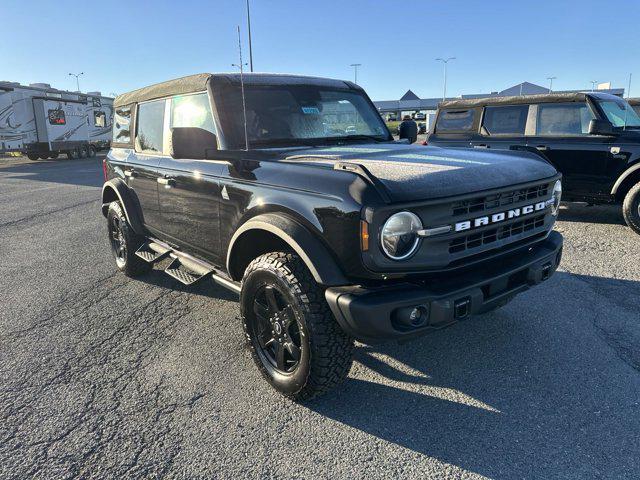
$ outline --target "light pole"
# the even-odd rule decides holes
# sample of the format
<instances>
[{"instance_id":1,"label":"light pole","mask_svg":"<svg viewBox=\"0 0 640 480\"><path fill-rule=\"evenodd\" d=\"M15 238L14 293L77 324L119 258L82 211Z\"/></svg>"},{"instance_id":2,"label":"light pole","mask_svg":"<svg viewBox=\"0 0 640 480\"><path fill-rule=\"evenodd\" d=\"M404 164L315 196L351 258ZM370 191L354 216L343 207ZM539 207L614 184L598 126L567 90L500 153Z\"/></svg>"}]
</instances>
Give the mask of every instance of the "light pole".
<instances>
[{"instance_id":1,"label":"light pole","mask_svg":"<svg viewBox=\"0 0 640 480\"><path fill-rule=\"evenodd\" d=\"M437 58L434 60L443 62L443 71L444 75L443 88L443 101L447 100L446 99L447 74L447 65L450 60L454 60L457 58L455 57L450 57L445 59L441 58Z\"/></svg>"},{"instance_id":2,"label":"light pole","mask_svg":"<svg viewBox=\"0 0 640 480\"><path fill-rule=\"evenodd\" d=\"M79 76L83 75L84 73L82 72L78 74L71 73L67 74L70 76L74 76L76 78L77 86L77 92L80 93L79 80Z\"/></svg>"},{"instance_id":3,"label":"light pole","mask_svg":"<svg viewBox=\"0 0 640 480\"><path fill-rule=\"evenodd\" d=\"M354 63L349 66L354 67L354 83L357 84L358 72L358 68L363 64L358 63Z\"/></svg>"},{"instance_id":4,"label":"light pole","mask_svg":"<svg viewBox=\"0 0 640 480\"><path fill-rule=\"evenodd\" d=\"M552 90L553 80L557 78L558 77L552 76L546 78L550 81L549 86L549 93L552 93Z\"/></svg>"},{"instance_id":5,"label":"light pole","mask_svg":"<svg viewBox=\"0 0 640 480\"><path fill-rule=\"evenodd\" d=\"M250 15L250 11L249 0L246 1L247 17L248 32L249 50L249 60L250 72L254 72L253 66L252 47L251 26Z\"/></svg>"},{"instance_id":6,"label":"light pole","mask_svg":"<svg viewBox=\"0 0 640 480\"><path fill-rule=\"evenodd\" d=\"M592 85L591 91L593 92L595 89L595 87L598 82L593 80L590 82Z\"/></svg>"}]
</instances>

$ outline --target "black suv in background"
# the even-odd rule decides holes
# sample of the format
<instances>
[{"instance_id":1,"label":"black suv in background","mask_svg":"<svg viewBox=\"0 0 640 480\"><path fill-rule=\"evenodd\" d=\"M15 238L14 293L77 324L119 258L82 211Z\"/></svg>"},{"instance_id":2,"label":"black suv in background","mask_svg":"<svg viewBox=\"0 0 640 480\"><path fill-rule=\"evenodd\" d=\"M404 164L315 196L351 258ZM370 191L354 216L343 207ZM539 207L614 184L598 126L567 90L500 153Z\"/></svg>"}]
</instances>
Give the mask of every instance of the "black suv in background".
<instances>
[{"instance_id":1,"label":"black suv in background","mask_svg":"<svg viewBox=\"0 0 640 480\"><path fill-rule=\"evenodd\" d=\"M628 98L627 100L628 102L632 107L636 113L640 116L640 97L635 97L637 98Z\"/></svg>"},{"instance_id":2,"label":"black suv in background","mask_svg":"<svg viewBox=\"0 0 640 480\"><path fill-rule=\"evenodd\" d=\"M552 94L455 100L440 103L434 128L427 141L429 145L483 149L526 149L538 152L563 174L563 200L593 203L622 203L624 218L631 228L640 234L640 116L621 98L608 94L593 92L587 93Z\"/></svg>"},{"instance_id":3,"label":"black suv in background","mask_svg":"<svg viewBox=\"0 0 640 480\"><path fill-rule=\"evenodd\" d=\"M556 169L529 152L496 153L421 147L395 142L365 91L351 82L296 76L256 74L199 74L148 87L116 97L113 144L104 164L105 182L102 193L102 209L117 267L128 276L138 276L162 260L165 272L187 286L206 277L240 294L240 311L247 342L256 365L272 386L292 399L307 399L339 383L349 371L354 338L366 342L414 337L504 305L517 294L551 277L560 262L563 236L552 230L560 204L561 182ZM222 321L217 312L211 312L211 322Z\"/></svg>"}]
</instances>

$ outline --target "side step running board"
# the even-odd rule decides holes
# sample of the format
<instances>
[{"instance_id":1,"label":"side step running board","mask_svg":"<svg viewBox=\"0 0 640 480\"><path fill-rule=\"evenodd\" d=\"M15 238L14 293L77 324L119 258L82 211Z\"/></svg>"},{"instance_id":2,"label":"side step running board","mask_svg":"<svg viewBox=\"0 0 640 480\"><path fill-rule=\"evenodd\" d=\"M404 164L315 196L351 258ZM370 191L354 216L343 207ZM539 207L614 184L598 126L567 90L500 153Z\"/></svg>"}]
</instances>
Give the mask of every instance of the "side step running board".
<instances>
[{"instance_id":1,"label":"side step running board","mask_svg":"<svg viewBox=\"0 0 640 480\"><path fill-rule=\"evenodd\" d=\"M151 239L136 250L136 255L150 263L154 263L169 256L172 260L171 264L163 271L185 285L191 285L203 278L210 275L215 283L238 294L240 293L241 287L240 283L232 281L223 273L216 271L215 267L203 261L175 249L161 241Z\"/></svg>"},{"instance_id":2,"label":"side step running board","mask_svg":"<svg viewBox=\"0 0 640 480\"><path fill-rule=\"evenodd\" d=\"M173 260L169 266L165 270L166 273L185 285L192 285L204 277L213 272L213 268L196 261L191 260L186 257L178 257L176 254L172 253L170 255Z\"/></svg>"},{"instance_id":3,"label":"side step running board","mask_svg":"<svg viewBox=\"0 0 640 480\"><path fill-rule=\"evenodd\" d=\"M145 261L149 263L153 263L162 259L169 255L170 249L158 243L152 242L146 242L134 253Z\"/></svg>"}]
</instances>

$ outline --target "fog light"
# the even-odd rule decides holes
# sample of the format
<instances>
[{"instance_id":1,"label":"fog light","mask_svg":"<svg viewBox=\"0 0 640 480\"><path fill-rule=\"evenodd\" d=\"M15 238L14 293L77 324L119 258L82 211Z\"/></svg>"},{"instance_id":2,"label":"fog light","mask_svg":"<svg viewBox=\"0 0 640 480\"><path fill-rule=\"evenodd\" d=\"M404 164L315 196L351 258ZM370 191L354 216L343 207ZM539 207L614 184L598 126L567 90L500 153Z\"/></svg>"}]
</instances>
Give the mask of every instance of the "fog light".
<instances>
[{"instance_id":1,"label":"fog light","mask_svg":"<svg viewBox=\"0 0 640 480\"><path fill-rule=\"evenodd\" d=\"M429 313L427 306L423 305L419 305L417 306L401 308L395 311L393 315L393 323L402 329L422 327L428 321Z\"/></svg>"}]
</instances>

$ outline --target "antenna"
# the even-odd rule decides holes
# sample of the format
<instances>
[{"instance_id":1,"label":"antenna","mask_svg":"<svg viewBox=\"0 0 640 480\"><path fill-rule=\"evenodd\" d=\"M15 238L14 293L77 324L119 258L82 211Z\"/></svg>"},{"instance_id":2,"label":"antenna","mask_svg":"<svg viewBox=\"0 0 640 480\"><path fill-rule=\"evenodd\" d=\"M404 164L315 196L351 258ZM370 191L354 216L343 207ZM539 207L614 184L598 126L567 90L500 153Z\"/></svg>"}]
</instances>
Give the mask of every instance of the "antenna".
<instances>
[{"instance_id":1,"label":"antenna","mask_svg":"<svg viewBox=\"0 0 640 480\"><path fill-rule=\"evenodd\" d=\"M249 149L249 145L247 129L247 122L246 107L244 86L243 71L243 66L248 64L242 62L242 52L240 30L239 24L237 27L238 40L239 54L239 64L232 64L232 66L239 68L240 72L241 94L242 98L243 112L244 127L245 145L245 150L248 151Z\"/></svg>"},{"instance_id":2,"label":"antenna","mask_svg":"<svg viewBox=\"0 0 640 480\"><path fill-rule=\"evenodd\" d=\"M623 131L626 130L627 117L628 113L628 106L629 105L625 106L625 115L623 127ZM629 76L628 89L627 94L627 98L630 98L631 83L632 73L630 73Z\"/></svg>"}]
</instances>

